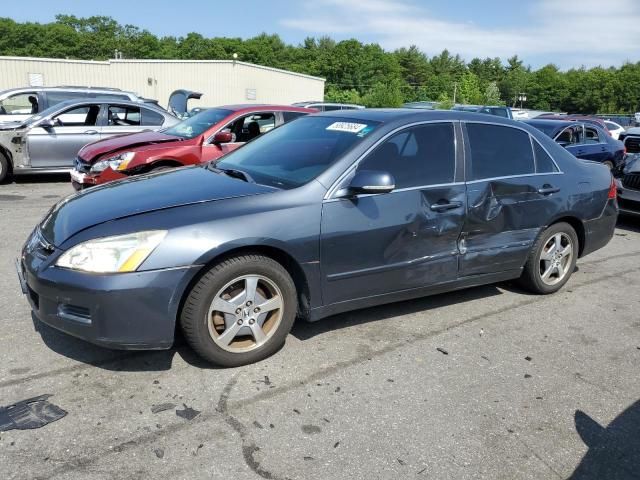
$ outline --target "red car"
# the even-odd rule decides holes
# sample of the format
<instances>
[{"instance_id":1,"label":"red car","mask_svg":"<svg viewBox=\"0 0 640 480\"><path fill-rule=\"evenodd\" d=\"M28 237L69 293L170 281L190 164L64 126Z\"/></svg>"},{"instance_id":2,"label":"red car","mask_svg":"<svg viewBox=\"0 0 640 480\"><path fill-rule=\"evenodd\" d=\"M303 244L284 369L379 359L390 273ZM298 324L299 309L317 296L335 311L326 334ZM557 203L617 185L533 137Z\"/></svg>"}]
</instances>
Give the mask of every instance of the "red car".
<instances>
[{"instance_id":1,"label":"red car","mask_svg":"<svg viewBox=\"0 0 640 480\"><path fill-rule=\"evenodd\" d=\"M80 150L74 168L71 172L71 181L76 190L148 172L175 167L197 164L217 159L256 137L280 125L303 115L313 113L317 110L290 106L262 105L253 104L224 106L205 110L172 127L159 131L148 131L127 135L113 137L87 145Z\"/></svg>"}]
</instances>

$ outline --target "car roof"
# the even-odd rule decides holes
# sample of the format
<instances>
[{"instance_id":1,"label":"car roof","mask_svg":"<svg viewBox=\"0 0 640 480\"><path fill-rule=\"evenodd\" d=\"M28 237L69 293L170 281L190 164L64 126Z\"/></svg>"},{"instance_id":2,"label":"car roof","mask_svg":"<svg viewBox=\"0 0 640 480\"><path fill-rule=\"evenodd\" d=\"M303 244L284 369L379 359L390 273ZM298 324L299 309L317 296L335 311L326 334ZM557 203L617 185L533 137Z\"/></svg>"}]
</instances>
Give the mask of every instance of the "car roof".
<instances>
[{"instance_id":1,"label":"car roof","mask_svg":"<svg viewBox=\"0 0 640 480\"><path fill-rule=\"evenodd\" d=\"M313 109L288 105L260 104L233 104L231 105L224 105L213 108L216 108L230 110L236 113L248 113L252 111L262 111L266 110L279 111L291 111L305 113L313 112Z\"/></svg>"},{"instance_id":2,"label":"car roof","mask_svg":"<svg viewBox=\"0 0 640 480\"><path fill-rule=\"evenodd\" d=\"M134 93L116 88L104 87L93 87L71 86L41 87L20 87L12 88L0 91L0 94L9 93L14 93L24 91L24 92L45 91L79 91L96 92L115 93L119 92L125 94L135 95Z\"/></svg>"},{"instance_id":3,"label":"car roof","mask_svg":"<svg viewBox=\"0 0 640 480\"><path fill-rule=\"evenodd\" d=\"M522 120L523 122L533 126L539 125L542 126L546 125L549 126L555 126L558 128L565 128L572 125L580 125L581 122L573 120L547 119L543 119L536 118L530 119Z\"/></svg>"},{"instance_id":4,"label":"car roof","mask_svg":"<svg viewBox=\"0 0 640 480\"><path fill-rule=\"evenodd\" d=\"M480 113L452 110L434 110L410 108L390 108L386 109L362 109L331 111L318 113L313 116L322 116L348 119L352 120L373 121L387 123L409 119L416 121L435 121L439 120L446 121L473 121L485 123L496 123L508 125L517 125L517 122L509 119L497 116L490 116Z\"/></svg>"}]
</instances>

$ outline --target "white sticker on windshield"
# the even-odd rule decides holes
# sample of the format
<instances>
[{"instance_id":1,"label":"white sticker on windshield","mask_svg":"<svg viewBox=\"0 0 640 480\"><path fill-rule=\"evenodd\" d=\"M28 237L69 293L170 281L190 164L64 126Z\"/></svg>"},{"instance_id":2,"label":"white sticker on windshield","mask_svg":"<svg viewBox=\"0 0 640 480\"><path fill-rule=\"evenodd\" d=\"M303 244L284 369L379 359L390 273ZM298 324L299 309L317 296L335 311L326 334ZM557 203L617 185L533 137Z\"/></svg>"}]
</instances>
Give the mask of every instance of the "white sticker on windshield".
<instances>
[{"instance_id":1,"label":"white sticker on windshield","mask_svg":"<svg viewBox=\"0 0 640 480\"><path fill-rule=\"evenodd\" d=\"M356 134L367 127L367 125L358 123L346 122L335 122L327 127L326 130L338 131L351 133Z\"/></svg>"}]
</instances>

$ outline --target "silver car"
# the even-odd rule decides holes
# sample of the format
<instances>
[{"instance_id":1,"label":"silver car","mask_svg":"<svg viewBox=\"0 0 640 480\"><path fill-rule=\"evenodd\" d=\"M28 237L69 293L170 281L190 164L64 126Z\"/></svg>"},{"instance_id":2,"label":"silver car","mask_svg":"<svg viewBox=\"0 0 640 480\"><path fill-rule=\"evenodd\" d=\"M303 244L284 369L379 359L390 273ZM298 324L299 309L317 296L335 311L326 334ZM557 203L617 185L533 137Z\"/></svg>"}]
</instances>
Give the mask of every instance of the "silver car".
<instances>
[{"instance_id":1,"label":"silver car","mask_svg":"<svg viewBox=\"0 0 640 480\"><path fill-rule=\"evenodd\" d=\"M22 122L0 125L0 182L12 173L16 174L39 173L56 173L68 171L73 167L78 152L86 144L112 136L139 132L145 130L156 130L174 125L181 120L165 110L152 104L120 100L99 98L91 100L62 102Z\"/></svg>"}]
</instances>

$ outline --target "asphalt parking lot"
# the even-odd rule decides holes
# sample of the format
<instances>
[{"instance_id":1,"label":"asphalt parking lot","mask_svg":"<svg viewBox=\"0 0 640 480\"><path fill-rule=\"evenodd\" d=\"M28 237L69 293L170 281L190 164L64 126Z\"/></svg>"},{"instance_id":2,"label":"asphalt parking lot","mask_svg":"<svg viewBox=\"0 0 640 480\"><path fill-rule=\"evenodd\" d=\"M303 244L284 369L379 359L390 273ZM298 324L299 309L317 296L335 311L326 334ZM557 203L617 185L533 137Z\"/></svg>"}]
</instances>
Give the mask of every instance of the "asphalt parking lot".
<instances>
[{"instance_id":1,"label":"asphalt parking lot","mask_svg":"<svg viewBox=\"0 0 640 480\"><path fill-rule=\"evenodd\" d=\"M73 192L65 177L50 180L36 179L0 187L0 407L49 393L49 401L67 412L66 416L39 429L0 432L0 479L266 478L271 479L413 478L454 479L624 479L640 477L640 220L623 220L608 247L578 261L578 270L561 293L545 297L529 295L506 283L339 315L315 324L297 324L282 351L260 364L234 369L213 369L204 364L183 344L165 352L123 352L104 350L59 333L33 320L16 278L13 262L30 230L54 202Z\"/></svg>"}]
</instances>

